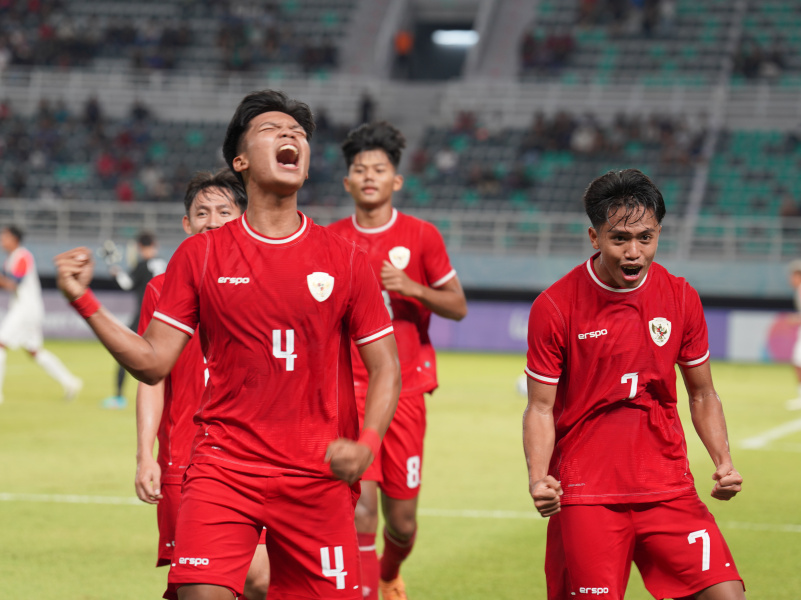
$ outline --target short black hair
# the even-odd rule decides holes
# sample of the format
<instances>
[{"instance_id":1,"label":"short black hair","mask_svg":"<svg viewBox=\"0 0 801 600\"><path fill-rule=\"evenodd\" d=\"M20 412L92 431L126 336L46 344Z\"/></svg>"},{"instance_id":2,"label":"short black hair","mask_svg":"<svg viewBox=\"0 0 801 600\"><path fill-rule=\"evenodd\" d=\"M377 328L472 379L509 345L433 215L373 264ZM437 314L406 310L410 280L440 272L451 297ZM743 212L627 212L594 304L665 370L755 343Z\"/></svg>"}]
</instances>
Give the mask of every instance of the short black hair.
<instances>
[{"instance_id":1,"label":"short black hair","mask_svg":"<svg viewBox=\"0 0 801 600\"><path fill-rule=\"evenodd\" d=\"M616 216L621 207L624 212L619 217L619 221L628 222L641 212L640 219L651 210L659 224L667 213L663 197L660 191L648 176L636 168L617 171L611 171L593 180L584 192L583 200L586 213L596 230Z\"/></svg>"},{"instance_id":2,"label":"short black hair","mask_svg":"<svg viewBox=\"0 0 801 600\"><path fill-rule=\"evenodd\" d=\"M383 150L386 154L393 166L397 169L400 163L402 152L406 142L402 133L387 121L362 124L350 131L341 146L346 162L346 167L350 167L358 154L371 150Z\"/></svg>"},{"instance_id":3,"label":"short black hair","mask_svg":"<svg viewBox=\"0 0 801 600\"><path fill-rule=\"evenodd\" d=\"M239 153L239 147L242 136L247 130L251 121L259 115L268 112L281 112L293 117L304 130L309 141L311 141L315 126L312 112L308 105L295 99L290 99L284 92L273 90L263 90L249 93L239 104L228 125L223 145L223 156L230 169L240 181L244 183L242 176L233 169L233 160Z\"/></svg>"},{"instance_id":4,"label":"short black hair","mask_svg":"<svg viewBox=\"0 0 801 600\"><path fill-rule=\"evenodd\" d=\"M227 166L214 173L208 172L197 172L190 181L187 186L184 198L184 203L186 214L189 215L192 204L199 193L210 188L217 188L229 192L236 205L243 213L247 208L247 198L245 190L239 179Z\"/></svg>"},{"instance_id":5,"label":"short black hair","mask_svg":"<svg viewBox=\"0 0 801 600\"><path fill-rule=\"evenodd\" d=\"M12 224L13 225L5 225L4 230L9 232L13 236L16 238L17 242L21 242L24 236L23 230L17 226Z\"/></svg>"},{"instance_id":6,"label":"short black hair","mask_svg":"<svg viewBox=\"0 0 801 600\"><path fill-rule=\"evenodd\" d=\"M153 247L156 243L156 237L152 232L148 231L141 231L136 238L136 243L143 247Z\"/></svg>"}]
</instances>

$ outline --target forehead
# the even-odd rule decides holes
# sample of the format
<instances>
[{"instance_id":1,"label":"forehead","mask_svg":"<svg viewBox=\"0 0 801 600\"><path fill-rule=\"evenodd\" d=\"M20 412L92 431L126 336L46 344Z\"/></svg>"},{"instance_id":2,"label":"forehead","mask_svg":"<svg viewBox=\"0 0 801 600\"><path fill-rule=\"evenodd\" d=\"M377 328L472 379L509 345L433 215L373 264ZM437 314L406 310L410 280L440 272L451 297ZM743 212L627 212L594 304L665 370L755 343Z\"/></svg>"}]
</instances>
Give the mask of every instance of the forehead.
<instances>
[{"instance_id":1,"label":"forehead","mask_svg":"<svg viewBox=\"0 0 801 600\"><path fill-rule=\"evenodd\" d=\"M210 187L202 190L198 193L193 201L191 208L197 210L200 206L217 205L221 204L235 208L235 203L232 195L229 190L217 187Z\"/></svg>"},{"instance_id":2,"label":"forehead","mask_svg":"<svg viewBox=\"0 0 801 600\"><path fill-rule=\"evenodd\" d=\"M277 111L269 111L258 115L251 120L250 125L251 127L258 126L268 123L285 126L302 128L296 120L295 118L285 113Z\"/></svg>"},{"instance_id":3,"label":"forehead","mask_svg":"<svg viewBox=\"0 0 801 600\"><path fill-rule=\"evenodd\" d=\"M659 225L653 210L642 207L637 207L627 210L625 206L619 206L616 212L614 208L610 211L608 220L601 225L599 233L612 232L625 232L634 234L657 229Z\"/></svg>"},{"instance_id":4,"label":"forehead","mask_svg":"<svg viewBox=\"0 0 801 600\"><path fill-rule=\"evenodd\" d=\"M387 154L383 149L370 149L359 153L354 157L353 166L358 165L365 166L370 165L391 164Z\"/></svg>"}]
</instances>

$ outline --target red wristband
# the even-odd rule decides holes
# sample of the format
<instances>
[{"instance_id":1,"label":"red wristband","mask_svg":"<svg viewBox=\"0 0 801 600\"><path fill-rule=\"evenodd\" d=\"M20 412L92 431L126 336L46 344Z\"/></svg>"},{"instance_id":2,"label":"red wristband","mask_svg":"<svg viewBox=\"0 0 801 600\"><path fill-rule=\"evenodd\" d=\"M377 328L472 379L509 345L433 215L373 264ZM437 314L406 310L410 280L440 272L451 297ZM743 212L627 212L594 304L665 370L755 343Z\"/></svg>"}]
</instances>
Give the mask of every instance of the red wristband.
<instances>
[{"instance_id":1,"label":"red wristband","mask_svg":"<svg viewBox=\"0 0 801 600\"><path fill-rule=\"evenodd\" d=\"M81 296L70 302L70 303L75 309L84 319L88 319L100 309L101 305L93 293L92 290L87 288L85 292Z\"/></svg>"},{"instance_id":2,"label":"red wristband","mask_svg":"<svg viewBox=\"0 0 801 600\"><path fill-rule=\"evenodd\" d=\"M381 444L381 440L376 430L370 428L366 428L362 431L357 443L359 443L367 446L371 451L374 458L378 456Z\"/></svg>"}]
</instances>

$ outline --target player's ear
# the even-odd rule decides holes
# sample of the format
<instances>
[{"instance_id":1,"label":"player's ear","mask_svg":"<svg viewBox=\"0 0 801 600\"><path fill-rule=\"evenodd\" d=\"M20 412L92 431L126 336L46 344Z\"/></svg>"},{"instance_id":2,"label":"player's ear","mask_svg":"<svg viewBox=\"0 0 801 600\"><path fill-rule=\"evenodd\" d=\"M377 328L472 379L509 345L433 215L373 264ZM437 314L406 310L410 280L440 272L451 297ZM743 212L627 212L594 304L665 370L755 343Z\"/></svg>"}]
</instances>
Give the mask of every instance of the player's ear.
<instances>
[{"instance_id":1,"label":"player's ear","mask_svg":"<svg viewBox=\"0 0 801 600\"><path fill-rule=\"evenodd\" d=\"M182 219L182 225L184 230L187 235L192 235L192 231L190 225L189 217L185 214Z\"/></svg>"},{"instance_id":2,"label":"player's ear","mask_svg":"<svg viewBox=\"0 0 801 600\"><path fill-rule=\"evenodd\" d=\"M397 173L394 177L393 182L393 191L396 192L401 190L403 186L404 182L404 179L402 175L398 174Z\"/></svg>"},{"instance_id":3,"label":"player's ear","mask_svg":"<svg viewBox=\"0 0 801 600\"><path fill-rule=\"evenodd\" d=\"M232 163L234 171L240 173L244 171L248 168L249 164L246 156L241 154L234 157Z\"/></svg>"},{"instance_id":4,"label":"player's ear","mask_svg":"<svg viewBox=\"0 0 801 600\"><path fill-rule=\"evenodd\" d=\"M592 245L595 250L599 249L598 237L598 233L594 227L589 227L588 230L589 237Z\"/></svg>"},{"instance_id":5,"label":"player's ear","mask_svg":"<svg viewBox=\"0 0 801 600\"><path fill-rule=\"evenodd\" d=\"M350 186L350 182L349 178L346 176L344 177L343 178L343 186L346 192L350 194L351 192Z\"/></svg>"}]
</instances>

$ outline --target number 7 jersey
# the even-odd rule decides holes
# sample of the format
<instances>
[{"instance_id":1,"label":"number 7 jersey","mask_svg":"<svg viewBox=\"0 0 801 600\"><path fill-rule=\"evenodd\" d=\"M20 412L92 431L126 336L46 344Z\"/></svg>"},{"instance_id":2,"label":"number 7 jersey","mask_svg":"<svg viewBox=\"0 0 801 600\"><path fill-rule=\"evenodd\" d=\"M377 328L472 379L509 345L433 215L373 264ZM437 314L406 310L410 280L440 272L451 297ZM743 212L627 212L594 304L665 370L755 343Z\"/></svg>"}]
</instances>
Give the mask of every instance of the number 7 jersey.
<instances>
[{"instance_id":1,"label":"number 7 jersey","mask_svg":"<svg viewBox=\"0 0 801 600\"><path fill-rule=\"evenodd\" d=\"M333 477L324 459L327 444L339 437L357 439L358 427L350 354L351 341L362 346L392 334L392 326L378 285L363 251L314 223L300 212L301 226L292 236L280 239L267 238L253 230L245 215L221 228L190 237L181 244L169 263L165 284L153 317L190 335L197 329L210 377L194 421L200 425L195 438L191 462L219 464L236 470L267 475L299 474L307 476Z\"/></svg>"},{"instance_id":2,"label":"number 7 jersey","mask_svg":"<svg viewBox=\"0 0 801 600\"><path fill-rule=\"evenodd\" d=\"M661 501L679 496L695 488L687 457L685 438L677 409L675 364L690 368L704 363L709 357L706 323L698 294L684 279L675 277L660 265L653 262L643 282L635 289L616 289L601 282L593 268L593 256L543 292L534 302L529 316L527 375L535 381L557 386L554 416L556 435L549 473L562 483L562 504L602 504Z\"/></svg>"}]
</instances>

